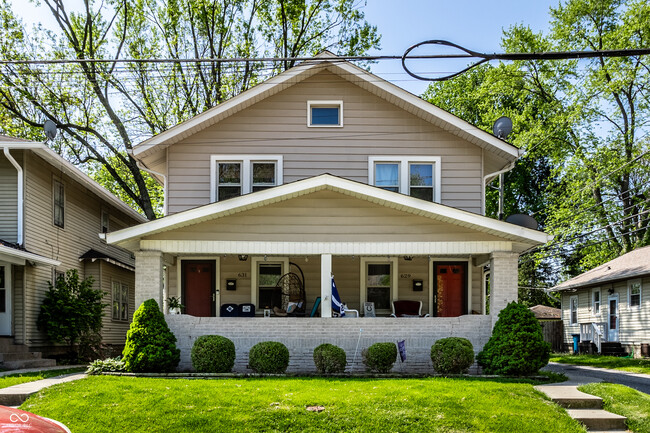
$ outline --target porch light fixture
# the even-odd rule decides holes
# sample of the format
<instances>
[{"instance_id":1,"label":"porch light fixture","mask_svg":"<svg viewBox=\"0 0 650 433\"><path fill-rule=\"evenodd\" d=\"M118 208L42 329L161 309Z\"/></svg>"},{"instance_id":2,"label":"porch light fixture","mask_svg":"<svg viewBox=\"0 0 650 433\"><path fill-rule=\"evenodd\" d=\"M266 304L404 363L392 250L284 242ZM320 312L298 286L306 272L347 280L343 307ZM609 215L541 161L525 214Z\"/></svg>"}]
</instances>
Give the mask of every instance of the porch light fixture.
<instances>
[{"instance_id":1,"label":"porch light fixture","mask_svg":"<svg viewBox=\"0 0 650 433\"><path fill-rule=\"evenodd\" d=\"M413 256L407 255L403 257L405 261L411 261L413 260Z\"/></svg>"},{"instance_id":2,"label":"porch light fixture","mask_svg":"<svg viewBox=\"0 0 650 433\"><path fill-rule=\"evenodd\" d=\"M612 285L608 290L609 295L613 295L615 291L613 285Z\"/></svg>"},{"instance_id":3,"label":"porch light fixture","mask_svg":"<svg viewBox=\"0 0 650 433\"><path fill-rule=\"evenodd\" d=\"M239 255L238 256L239 261L247 261L248 257L248 255L241 254Z\"/></svg>"}]
</instances>

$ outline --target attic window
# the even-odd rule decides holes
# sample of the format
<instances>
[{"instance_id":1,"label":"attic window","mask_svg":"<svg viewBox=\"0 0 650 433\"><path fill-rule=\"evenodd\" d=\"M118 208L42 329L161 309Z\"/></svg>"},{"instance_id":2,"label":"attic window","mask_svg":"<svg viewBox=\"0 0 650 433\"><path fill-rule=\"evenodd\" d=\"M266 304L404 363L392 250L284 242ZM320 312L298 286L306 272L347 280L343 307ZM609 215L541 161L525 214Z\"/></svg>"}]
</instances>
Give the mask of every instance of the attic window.
<instances>
[{"instance_id":1,"label":"attic window","mask_svg":"<svg viewBox=\"0 0 650 433\"><path fill-rule=\"evenodd\" d=\"M343 127L343 101L308 101L308 127Z\"/></svg>"}]
</instances>

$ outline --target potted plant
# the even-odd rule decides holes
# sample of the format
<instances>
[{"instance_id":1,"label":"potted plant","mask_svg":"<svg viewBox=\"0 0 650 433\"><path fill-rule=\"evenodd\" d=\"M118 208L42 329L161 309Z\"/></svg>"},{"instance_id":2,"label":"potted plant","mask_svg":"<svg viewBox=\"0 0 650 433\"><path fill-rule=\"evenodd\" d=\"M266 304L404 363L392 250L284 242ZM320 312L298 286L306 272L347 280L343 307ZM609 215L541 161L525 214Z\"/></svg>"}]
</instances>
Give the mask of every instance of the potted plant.
<instances>
[{"instance_id":1,"label":"potted plant","mask_svg":"<svg viewBox=\"0 0 650 433\"><path fill-rule=\"evenodd\" d=\"M179 298L173 296L168 298L167 299L167 303L169 314L181 314L181 310L185 306L181 304Z\"/></svg>"}]
</instances>

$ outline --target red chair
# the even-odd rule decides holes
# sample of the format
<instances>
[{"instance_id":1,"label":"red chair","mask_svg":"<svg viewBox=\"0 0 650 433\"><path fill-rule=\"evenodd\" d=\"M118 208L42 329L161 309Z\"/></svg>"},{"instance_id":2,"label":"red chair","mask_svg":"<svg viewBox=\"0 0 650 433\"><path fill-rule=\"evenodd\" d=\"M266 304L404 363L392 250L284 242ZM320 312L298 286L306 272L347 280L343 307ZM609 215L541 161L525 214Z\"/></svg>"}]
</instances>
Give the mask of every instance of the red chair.
<instances>
[{"instance_id":1,"label":"red chair","mask_svg":"<svg viewBox=\"0 0 650 433\"><path fill-rule=\"evenodd\" d=\"M421 314L422 306L422 302L420 301L404 300L392 301L392 317L413 317L417 318L424 317L429 317L429 314L423 315Z\"/></svg>"}]
</instances>

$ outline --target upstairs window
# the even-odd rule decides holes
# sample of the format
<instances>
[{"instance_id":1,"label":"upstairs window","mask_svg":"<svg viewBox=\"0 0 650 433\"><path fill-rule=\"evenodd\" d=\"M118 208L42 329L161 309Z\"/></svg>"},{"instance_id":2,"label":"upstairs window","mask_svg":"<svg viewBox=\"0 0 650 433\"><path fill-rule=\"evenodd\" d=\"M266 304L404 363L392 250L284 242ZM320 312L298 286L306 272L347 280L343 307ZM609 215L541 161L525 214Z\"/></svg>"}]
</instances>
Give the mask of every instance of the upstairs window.
<instances>
[{"instance_id":1,"label":"upstairs window","mask_svg":"<svg viewBox=\"0 0 650 433\"><path fill-rule=\"evenodd\" d=\"M343 105L342 101L308 101L308 127L343 127Z\"/></svg>"},{"instance_id":2,"label":"upstairs window","mask_svg":"<svg viewBox=\"0 0 650 433\"><path fill-rule=\"evenodd\" d=\"M53 180L53 224L58 227L64 228L64 219L65 197L64 184L57 180Z\"/></svg>"},{"instance_id":3,"label":"upstairs window","mask_svg":"<svg viewBox=\"0 0 650 433\"><path fill-rule=\"evenodd\" d=\"M397 192L427 201L440 202L440 157L369 157L369 184L391 191Z\"/></svg>"},{"instance_id":4,"label":"upstairs window","mask_svg":"<svg viewBox=\"0 0 650 433\"><path fill-rule=\"evenodd\" d=\"M250 193L264 190L282 184L282 156L256 155L244 155L240 156L226 155L212 155L211 160L211 202L220 201Z\"/></svg>"}]
</instances>

